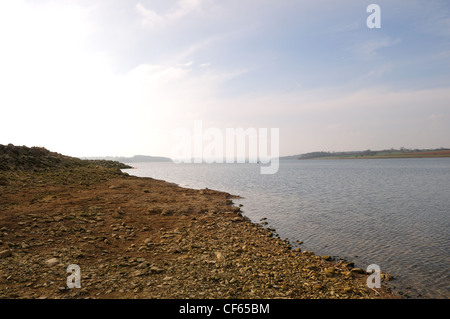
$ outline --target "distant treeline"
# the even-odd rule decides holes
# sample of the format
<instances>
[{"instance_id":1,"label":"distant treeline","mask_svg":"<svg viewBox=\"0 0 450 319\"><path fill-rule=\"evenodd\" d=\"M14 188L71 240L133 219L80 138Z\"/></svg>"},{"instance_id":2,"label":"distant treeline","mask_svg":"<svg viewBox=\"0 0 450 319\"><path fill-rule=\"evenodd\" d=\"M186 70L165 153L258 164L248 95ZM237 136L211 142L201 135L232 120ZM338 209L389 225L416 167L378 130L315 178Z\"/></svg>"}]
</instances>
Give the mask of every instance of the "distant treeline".
<instances>
[{"instance_id":1,"label":"distant treeline","mask_svg":"<svg viewBox=\"0 0 450 319\"><path fill-rule=\"evenodd\" d=\"M323 151L317 152L313 152L300 155L299 159L307 159L325 157L340 157L353 156L351 157L358 156L371 156L377 154L377 152L369 150L365 150L367 151L357 151L337 152L327 152Z\"/></svg>"},{"instance_id":2,"label":"distant treeline","mask_svg":"<svg viewBox=\"0 0 450 319\"><path fill-rule=\"evenodd\" d=\"M389 156L406 154L411 155L415 154L420 155L420 153L431 152L436 152L449 151L450 149L446 148L432 149L410 149L402 148L398 149L390 148L392 149L374 151L370 150L360 151L331 152L319 151L321 152L312 152L299 155L298 159L303 159L326 158L334 158L357 157L380 156Z\"/></svg>"}]
</instances>

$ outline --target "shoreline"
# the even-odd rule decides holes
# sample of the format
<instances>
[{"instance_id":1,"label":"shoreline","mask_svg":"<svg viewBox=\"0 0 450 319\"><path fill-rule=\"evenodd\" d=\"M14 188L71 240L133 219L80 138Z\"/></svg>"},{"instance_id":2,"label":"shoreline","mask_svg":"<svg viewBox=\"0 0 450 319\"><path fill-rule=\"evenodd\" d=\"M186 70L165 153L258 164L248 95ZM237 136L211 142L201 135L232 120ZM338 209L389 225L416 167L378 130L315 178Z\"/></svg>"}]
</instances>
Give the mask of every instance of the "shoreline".
<instances>
[{"instance_id":1,"label":"shoreline","mask_svg":"<svg viewBox=\"0 0 450 319\"><path fill-rule=\"evenodd\" d=\"M445 154L447 155L426 156L395 156L396 155L390 156L363 156L353 157L347 156L349 157L325 157L307 158L301 159L303 158L296 159L299 160L343 160L350 159L354 160L356 159L360 160L381 159L421 159L428 158L432 159L441 158L450 158L450 155Z\"/></svg>"},{"instance_id":2,"label":"shoreline","mask_svg":"<svg viewBox=\"0 0 450 319\"><path fill-rule=\"evenodd\" d=\"M286 245L288 249L294 252L305 254L328 261L331 261L336 264L345 263L349 270L355 268L358 274L371 275L359 267L364 267L355 262L337 255L317 255L315 251L311 250L302 249L303 241L299 240L292 241L286 238L282 239L275 228L267 222L268 217L262 217L259 221L253 220L243 214L244 212L240 210L241 204L239 204L237 211L239 215L245 218L249 222L267 232L269 237L275 237ZM403 290L391 285L391 281L395 279L390 273L381 272L381 276L383 283L381 287L384 295L392 295L387 298L401 299L405 298L410 298L408 294L404 295L405 294ZM187 189L191 189L199 191L212 190L212 189L198 187L194 188L187 186L182 186L181 184L161 179L157 180L167 183L175 184L176 186ZM239 195L230 195L232 198L240 200L246 198ZM127 170L136 169L138 167L133 167L129 169L120 170L128 175ZM136 175L132 175L130 171L130 176L141 178L154 178L150 177L144 177ZM212 191L224 193L229 195L228 192L214 190ZM235 203L231 204L235 206Z\"/></svg>"},{"instance_id":3,"label":"shoreline","mask_svg":"<svg viewBox=\"0 0 450 319\"><path fill-rule=\"evenodd\" d=\"M31 177L30 181L11 187L3 186L0 202L3 212L1 218L0 298L105 298L130 299L134 298L161 299L283 298L287 299L344 298L400 298L384 287L376 290L367 288L365 282L367 275L343 262L338 263L310 253L291 250L290 243L275 237L271 231L243 216L239 207L234 206L230 194L208 189L198 190L186 188L164 181L122 174L104 177L104 180L89 180L96 176L90 170L71 177L76 179L83 175L88 181L61 183L54 179L55 173L41 173ZM81 289L66 289L66 267L75 263L81 267ZM58 172L59 178L65 174Z\"/></svg>"}]
</instances>

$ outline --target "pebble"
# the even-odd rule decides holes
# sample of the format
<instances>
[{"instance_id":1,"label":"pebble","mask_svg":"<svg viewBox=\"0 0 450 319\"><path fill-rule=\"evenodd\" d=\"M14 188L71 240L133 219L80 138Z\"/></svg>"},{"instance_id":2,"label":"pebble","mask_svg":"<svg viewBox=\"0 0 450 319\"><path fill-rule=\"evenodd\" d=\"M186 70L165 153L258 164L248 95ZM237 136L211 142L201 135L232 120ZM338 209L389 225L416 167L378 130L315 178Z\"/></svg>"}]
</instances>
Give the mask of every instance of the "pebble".
<instances>
[{"instance_id":1,"label":"pebble","mask_svg":"<svg viewBox=\"0 0 450 319\"><path fill-rule=\"evenodd\" d=\"M155 273L156 274L161 273L165 270L158 267L154 266L153 265L150 269L151 273Z\"/></svg>"},{"instance_id":2,"label":"pebble","mask_svg":"<svg viewBox=\"0 0 450 319\"><path fill-rule=\"evenodd\" d=\"M353 273L360 274L365 274L365 271L363 269L359 268L355 268L351 269L352 274Z\"/></svg>"},{"instance_id":3,"label":"pebble","mask_svg":"<svg viewBox=\"0 0 450 319\"><path fill-rule=\"evenodd\" d=\"M4 258L8 257L12 255L12 252L9 250L3 250L5 251L1 251L0 254L0 258Z\"/></svg>"},{"instance_id":4,"label":"pebble","mask_svg":"<svg viewBox=\"0 0 450 319\"><path fill-rule=\"evenodd\" d=\"M59 259L55 258L50 258L52 259L49 259L45 261L46 265L51 267L59 263Z\"/></svg>"}]
</instances>

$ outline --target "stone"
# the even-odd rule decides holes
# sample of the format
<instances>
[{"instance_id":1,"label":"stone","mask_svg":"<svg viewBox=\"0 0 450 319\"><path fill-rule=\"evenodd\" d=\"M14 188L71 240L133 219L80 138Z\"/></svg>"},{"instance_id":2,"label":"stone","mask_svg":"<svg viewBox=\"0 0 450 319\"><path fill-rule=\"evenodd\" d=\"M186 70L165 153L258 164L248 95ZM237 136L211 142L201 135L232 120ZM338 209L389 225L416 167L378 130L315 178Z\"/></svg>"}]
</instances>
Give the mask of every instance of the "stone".
<instances>
[{"instance_id":1,"label":"stone","mask_svg":"<svg viewBox=\"0 0 450 319\"><path fill-rule=\"evenodd\" d=\"M132 275L134 277L142 276L144 274L141 270L137 270L133 272Z\"/></svg>"},{"instance_id":2,"label":"stone","mask_svg":"<svg viewBox=\"0 0 450 319\"><path fill-rule=\"evenodd\" d=\"M144 261L145 262L140 263L138 266L138 268L142 269L146 269L148 267L148 263Z\"/></svg>"},{"instance_id":3,"label":"stone","mask_svg":"<svg viewBox=\"0 0 450 319\"><path fill-rule=\"evenodd\" d=\"M112 217L118 219L119 219L123 218L124 212L122 211L116 210L118 211L114 211L112 214Z\"/></svg>"},{"instance_id":4,"label":"stone","mask_svg":"<svg viewBox=\"0 0 450 319\"><path fill-rule=\"evenodd\" d=\"M173 214L173 210L169 209L163 209L163 210L160 215L163 216L169 216Z\"/></svg>"},{"instance_id":5,"label":"stone","mask_svg":"<svg viewBox=\"0 0 450 319\"><path fill-rule=\"evenodd\" d=\"M164 270L158 267L154 266L153 265L150 269L150 272L152 273L159 274L157 273L162 273Z\"/></svg>"},{"instance_id":6,"label":"stone","mask_svg":"<svg viewBox=\"0 0 450 319\"><path fill-rule=\"evenodd\" d=\"M182 252L180 247L177 245L173 245L175 246L170 247L168 251L175 254L177 253L181 253Z\"/></svg>"},{"instance_id":7,"label":"stone","mask_svg":"<svg viewBox=\"0 0 450 319\"><path fill-rule=\"evenodd\" d=\"M342 275L348 277L352 276L352 272L350 271L344 271L343 270Z\"/></svg>"},{"instance_id":8,"label":"stone","mask_svg":"<svg viewBox=\"0 0 450 319\"><path fill-rule=\"evenodd\" d=\"M224 255L220 252L215 252L215 255L218 262L224 262L225 260L225 259Z\"/></svg>"},{"instance_id":9,"label":"stone","mask_svg":"<svg viewBox=\"0 0 450 319\"><path fill-rule=\"evenodd\" d=\"M320 284L314 284L313 287L313 289L318 290L322 289L324 287Z\"/></svg>"},{"instance_id":10,"label":"stone","mask_svg":"<svg viewBox=\"0 0 450 319\"><path fill-rule=\"evenodd\" d=\"M359 268L355 268L351 269L352 274L353 273L360 274L365 274L365 271L363 269Z\"/></svg>"},{"instance_id":11,"label":"stone","mask_svg":"<svg viewBox=\"0 0 450 319\"><path fill-rule=\"evenodd\" d=\"M5 251L1 251L0 254L0 258L4 258L8 257L12 255L12 252L9 250L3 250Z\"/></svg>"},{"instance_id":12,"label":"stone","mask_svg":"<svg viewBox=\"0 0 450 319\"><path fill-rule=\"evenodd\" d=\"M344 265L348 268L353 268L354 266L354 262L352 262L346 261L348 262L344 262Z\"/></svg>"},{"instance_id":13,"label":"stone","mask_svg":"<svg viewBox=\"0 0 450 319\"><path fill-rule=\"evenodd\" d=\"M51 266L50 267L55 265L59 263L59 260L56 258L52 258L45 261L45 262L47 266Z\"/></svg>"},{"instance_id":14,"label":"stone","mask_svg":"<svg viewBox=\"0 0 450 319\"><path fill-rule=\"evenodd\" d=\"M346 293L352 293L353 291L354 290L350 287L345 287L344 289L343 287L343 292Z\"/></svg>"},{"instance_id":15,"label":"stone","mask_svg":"<svg viewBox=\"0 0 450 319\"><path fill-rule=\"evenodd\" d=\"M324 271L325 275L329 277L330 277L334 276L335 272L335 268L333 267L328 267L330 268L325 268Z\"/></svg>"},{"instance_id":16,"label":"stone","mask_svg":"<svg viewBox=\"0 0 450 319\"><path fill-rule=\"evenodd\" d=\"M391 275L386 273L381 273L381 278L386 281L389 281L394 279L395 278Z\"/></svg>"},{"instance_id":17,"label":"stone","mask_svg":"<svg viewBox=\"0 0 450 319\"><path fill-rule=\"evenodd\" d=\"M278 285L273 285L272 288L277 289L281 289L282 287Z\"/></svg>"}]
</instances>

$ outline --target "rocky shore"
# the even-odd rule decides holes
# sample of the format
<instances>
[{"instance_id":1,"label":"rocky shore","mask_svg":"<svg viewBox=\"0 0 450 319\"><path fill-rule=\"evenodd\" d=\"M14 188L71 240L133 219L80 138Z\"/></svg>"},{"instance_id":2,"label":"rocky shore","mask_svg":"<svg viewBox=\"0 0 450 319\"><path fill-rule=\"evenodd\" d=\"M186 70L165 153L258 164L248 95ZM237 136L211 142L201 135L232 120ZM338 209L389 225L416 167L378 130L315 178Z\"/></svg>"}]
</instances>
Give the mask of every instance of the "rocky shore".
<instances>
[{"instance_id":1,"label":"rocky shore","mask_svg":"<svg viewBox=\"0 0 450 319\"><path fill-rule=\"evenodd\" d=\"M324 256L291 248L290 243L273 236L272 231L247 219L233 203L231 194L207 189L201 190L188 189L156 179L133 177L121 172L122 164L108 161L82 161L50 152L44 149L0 145L0 298L118 298L122 299L141 298L349 298L398 298L385 287L371 290L366 284L367 274L345 261L335 262ZM66 281L69 275L66 271L70 264L79 265L81 273L81 288L68 289Z\"/></svg>"}]
</instances>

